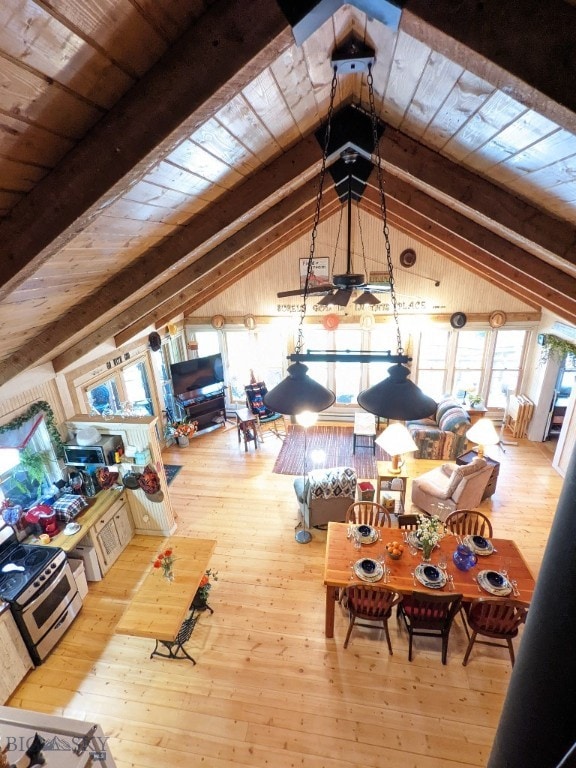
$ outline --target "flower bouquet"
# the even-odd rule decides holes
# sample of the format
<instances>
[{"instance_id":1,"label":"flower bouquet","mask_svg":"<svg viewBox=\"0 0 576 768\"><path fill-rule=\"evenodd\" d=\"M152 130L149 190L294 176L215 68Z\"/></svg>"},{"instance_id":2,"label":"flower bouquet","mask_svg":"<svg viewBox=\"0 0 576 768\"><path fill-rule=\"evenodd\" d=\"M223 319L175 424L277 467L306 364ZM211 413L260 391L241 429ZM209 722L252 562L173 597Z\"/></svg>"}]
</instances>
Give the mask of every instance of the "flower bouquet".
<instances>
[{"instance_id":1,"label":"flower bouquet","mask_svg":"<svg viewBox=\"0 0 576 768\"><path fill-rule=\"evenodd\" d=\"M175 560L172 549L166 549L165 551L160 553L156 558L153 565L154 569L162 569L164 577L171 583L174 579L174 574L173 567Z\"/></svg>"},{"instance_id":2,"label":"flower bouquet","mask_svg":"<svg viewBox=\"0 0 576 768\"><path fill-rule=\"evenodd\" d=\"M218 580L218 572L211 569L207 569L201 580L193 601L193 607L199 610L204 610L207 605L209 593L212 587L211 578L214 582Z\"/></svg>"},{"instance_id":3,"label":"flower bouquet","mask_svg":"<svg viewBox=\"0 0 576 768\"><path fill-rule=\"evenodd\" d=\"M438 516L418 515L418 527L416 535L422 546L423 556L423 561L429 561L432 552L438 543L443 537L443 526Z\"/></svg>"}]
</instances>

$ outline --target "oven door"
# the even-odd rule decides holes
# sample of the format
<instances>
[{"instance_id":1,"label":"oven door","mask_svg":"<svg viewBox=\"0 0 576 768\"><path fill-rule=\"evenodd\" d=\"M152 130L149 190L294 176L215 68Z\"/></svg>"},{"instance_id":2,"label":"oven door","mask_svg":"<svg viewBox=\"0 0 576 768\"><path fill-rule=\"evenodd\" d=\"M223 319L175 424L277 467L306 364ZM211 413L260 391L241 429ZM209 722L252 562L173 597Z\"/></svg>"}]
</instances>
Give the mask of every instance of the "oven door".
<instances>
[{"instance_id":1,"label":"oven door","mask_svg":"<svg viewBox=\"0 0 576 768\"><path fill-rule=\"evenodd\" d=\"M36 646L60 620L67 607L71 604L77 592L77 586L69 564L66 560L61 568L57 571L42 585L41 589L28 604L19 608L18 612L32 643Z\"/></svg>"}]
</instances>

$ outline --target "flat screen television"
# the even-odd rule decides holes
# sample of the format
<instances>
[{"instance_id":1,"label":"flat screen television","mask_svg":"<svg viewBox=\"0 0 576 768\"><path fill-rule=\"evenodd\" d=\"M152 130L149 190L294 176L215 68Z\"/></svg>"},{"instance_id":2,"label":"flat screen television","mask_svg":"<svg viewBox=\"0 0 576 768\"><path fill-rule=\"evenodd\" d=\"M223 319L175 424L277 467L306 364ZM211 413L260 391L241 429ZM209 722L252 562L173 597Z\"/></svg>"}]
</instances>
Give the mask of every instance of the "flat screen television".
<instances>
[{"instance_id":1,"label":"flat screen television","mask_svg":"<svg viewBox=\"0 0 576 768\"><path fill-rule=\"evenodd\" d=\"M222 384L224 380L222 358L220 354L215 354L209 356L193 359L179 363L175 363L170 365L174 394L178 396L185 395L190 392L208 386L218 384Z\"/></svg>"}]
</instances>

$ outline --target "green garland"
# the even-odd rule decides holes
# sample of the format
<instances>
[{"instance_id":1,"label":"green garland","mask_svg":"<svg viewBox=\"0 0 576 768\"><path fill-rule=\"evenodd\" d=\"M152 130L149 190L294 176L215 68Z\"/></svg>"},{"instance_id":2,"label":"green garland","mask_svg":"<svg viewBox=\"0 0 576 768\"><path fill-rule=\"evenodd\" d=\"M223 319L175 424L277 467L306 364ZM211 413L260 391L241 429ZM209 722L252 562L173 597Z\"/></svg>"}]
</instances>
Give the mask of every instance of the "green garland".
<instances>
[{"instance_id":1,"label":"green garland","mask_svg":"<svg viewBox=\"0 0 576 768\"><path fill-rule=\"evenodd\" d=\"M550 356L558 362L562 363L567 356L572 364L576 363L576 345L570 342L551 334L545 334L543 337L543 346L541 356L541 361L546 362Z\"/></svg>"},{"instance_id":2,"label":"green garland","mask_svg":"<svg viewBox=\"0 0 576 768\"><path fill-rule=\"evenodd\" d=\"M63 458L64 453L62 440L55 423L54 414L48 402L44 401L38 401L30 406L28 410L5 425L0 426L0 434L10 431L18 429L30 419L41 411L45 417L45 423L58 458Z\"/></svg>"}]
</instances>

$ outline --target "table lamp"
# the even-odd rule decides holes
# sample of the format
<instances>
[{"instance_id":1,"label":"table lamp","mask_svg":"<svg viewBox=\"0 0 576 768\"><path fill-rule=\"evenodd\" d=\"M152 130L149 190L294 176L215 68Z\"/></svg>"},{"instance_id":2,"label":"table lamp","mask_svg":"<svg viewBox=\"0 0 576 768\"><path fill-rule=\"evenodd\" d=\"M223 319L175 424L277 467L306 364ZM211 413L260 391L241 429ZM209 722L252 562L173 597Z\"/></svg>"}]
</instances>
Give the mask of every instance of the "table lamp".
<instances>
[{"instance_id":1,"label":"table lamp","mask_svg":"<svg viewBox=\"0 0 576 768\"><path fill-rule=\"evenodd\" d=\"M467 431L466 436L469 440L477 444L477 453L479 457L484 457L484 447L497 444L500 439L492 421L486 417L480 419Z\"/></svg>"},{"instance_id":2,"label":"table lamp","mask_svg":"<svg viewBox=\"0 0 576 768\"><path fill-rule=\"evenodd\" d=\"M401 471L400 458L401 454L417 451L418 448L406 426L397 422L391 424L376 438L375 442L387 452L392 458L389 469L389 474L399 474Z\"/></svg>"}]
</instances>

